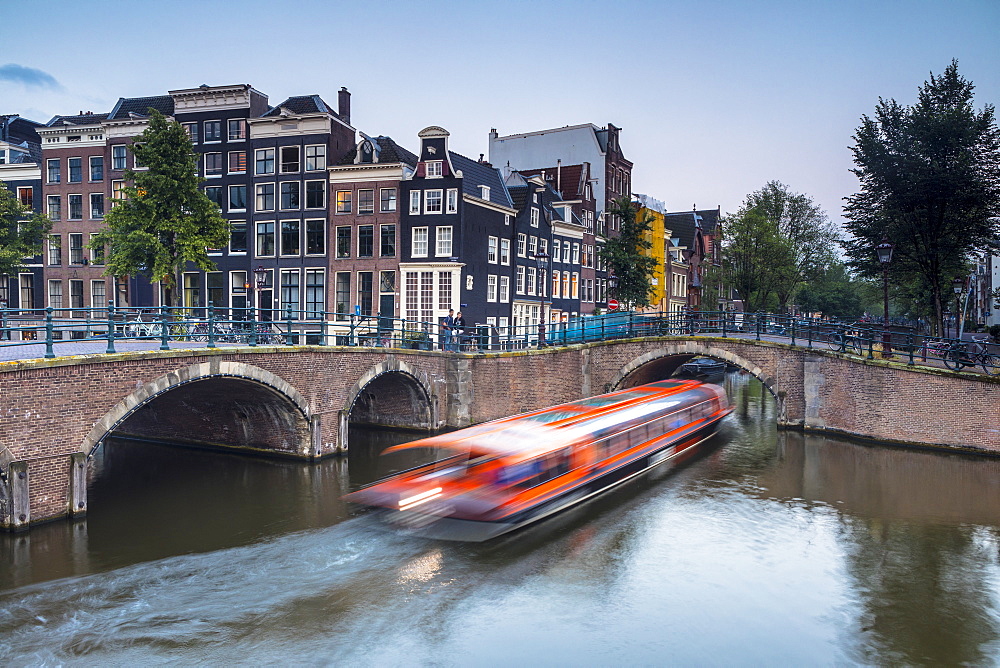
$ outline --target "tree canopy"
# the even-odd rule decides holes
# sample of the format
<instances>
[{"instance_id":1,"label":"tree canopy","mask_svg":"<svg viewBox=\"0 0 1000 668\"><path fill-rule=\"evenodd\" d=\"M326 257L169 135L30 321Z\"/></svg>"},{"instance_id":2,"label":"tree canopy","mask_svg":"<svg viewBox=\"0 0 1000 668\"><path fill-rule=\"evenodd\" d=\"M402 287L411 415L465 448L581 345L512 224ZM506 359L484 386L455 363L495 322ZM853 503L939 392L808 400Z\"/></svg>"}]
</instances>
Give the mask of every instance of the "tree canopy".
<instances>
[{"instance_id":1,"label":"tree canopy","mask_svg":"<svg viewBox=\"0 0 1000 668\"><path fill-rule=\"evenodd\" d=\"M51 228L51 223L46 215L33 212L18 201L14 193L8 189L4 182L0 180L0 277L15 274L24 267L24 260L39 254L42 250L42 242Z\"/></svg>"},{"instance_id":2,"label":"tree canopy","mask_svg":"<svg viewBox=\"0 0 1000 668\"><path fill-rule=\"evenodd\" d=\"M821 276L835 257L836 232L823 210L807 195L793 192L785 185L777 181L770 181L762 188L749 194L737 212L726 217L724 227L723 258L728 272L729 282L738 292L748 310L787 309L798 291L806 282Z\"/></svg>"},{"instance_id":3,"label":"tree canopy","mask_svg":"<svg viewBox=\"0 0 1000 668\"><path fill-rule=\"evenodd\" d=\"M864 276L877 277L881 271L874 248L885 237L896 246L889 270L892 284L902 284L923 303L922 315L933 315L939 331L950 282L957 275L964 275L969 252L1000 249L1000 168L1000 137L991 104L976 112L973 106L974 85L959 74L956 60L939 76L932 74L919 90L916 105L904 106L892 99L878 101L873 118L865 115L853 138L854 174L860 179L860 191L846 199L845 214L850 238L843 244L851 266Z\"/></svg>"},{"instance_id":4,"label":"tree canopy","mask_svg":"<svg viewBox=\"0 0 1000 668\"><path fill-rule=\"evenodd\" d=\"M658 260L647 253L652 245L646 238L646 233L651 229L653 220L650 214L639 215L639 207L627 197L621 197L612 201L609 214L617 217L621 222L620 235L607 240L601 251L601 258L605 260L617 279L618 283L614 293L615 297L631 309L649 306L652 289L652 279Z\"/></svg>"},{"instance_id":5,"label":"tree canopy","mask_svg":"<svg viewBox=\"0 0 1000 668\"><path fill-rule=\"evenodd\" d=\"M200 269L208 271L216 267L208 255L208 249L224 246L229 240L230 228L217 207L199 188L198 161L186 132L181 125L152 110L148 126L134 141L131 148L137 164L144 165L145 169L125 171L128 183L105 216L103 228L92 239L90 247L99 250L107 246L105 275L118 276L141 274L164 285L165 302L170 303L177 272L190 262Z\"/></svg>"}]
</instances>

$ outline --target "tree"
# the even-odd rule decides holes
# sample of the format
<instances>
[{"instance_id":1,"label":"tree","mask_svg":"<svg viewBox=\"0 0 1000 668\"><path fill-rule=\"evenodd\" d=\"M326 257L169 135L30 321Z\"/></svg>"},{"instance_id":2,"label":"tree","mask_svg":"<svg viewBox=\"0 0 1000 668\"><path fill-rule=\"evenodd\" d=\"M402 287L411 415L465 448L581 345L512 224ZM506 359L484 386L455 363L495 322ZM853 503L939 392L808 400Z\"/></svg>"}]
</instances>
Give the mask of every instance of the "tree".
<instances>
[{"instance_id":1,"label":"tree","mask_svg":"<svg viewBox=\"0 0 1000 668\"><path fill-rule=\"evenodd\" d=\"M874 248L885 237L895 245L890 271L891 282L909 283L911 294L921 295L940 333L950 280L957 275L966 276L966 258L972 250L1000 250L1000 162L1000 136L991 104L977 112L973 107L973 84L958 73L957 61L953 60L939 78L932 74L919 90L917 104L905 107L892 99L879 101L873 118L863 116L852 146L856 167L851 171L860 179L860 192L846 199L845 213L851 238L843 244L851 265L864 276L877 279L881 272Z\"/></svg>"},{"instance_id":2,"label":"tree","mask_svg":"<svg viewBox=\"0 0 1000 668\"><path fill-rule=\"evenodd\" d=\"M19 202L13 192L7 188L4 182L0 180L0 277L16 274L24 265L24 260L41 253L43 240L51 228L51 223L46 215L34 213ZM26 309L32 305L25 305Z\"/></svg>"},{"instance_id":3,"label":"tree","mask_svg":"<svg viewBox=\"0 0 1000 668\"><path fill-rule=\"evenodd\" d=\"M723 228L725 232L723 251L723 261L728 273L728 282L738 293L743 300L745 309L749 311L768 310L776 305L779 286L788 280L788 276L795 272L794 255L789 241L781 235L777 224L762 211L755 207L742 207L738 213L726 217Z\"/></svg>"},{"instance_id":4,"label":"tree","mask_svg":"<svg viewBox=\"0 0 1000 668\"><path fill-rule=\"evenodd\" d=\"M600 252L601 258L606 262L618 280L615 296L630 309L649 306L652 289L652 279L658 260L647 253L652 245L644 236L651 230L653 219L648 213L640 217L638 207L627 197L619 197L612 202L609 214L617 217L621 222L620 235L607 240Z\"/></svg>"},{"instance_id":5,"label":"tree","mask_svg":"<svg viewBox=\"0 0 1000 668\"><path fill-rule=\"evenodd\" d=\"M797 305L805 312L819 312L845 319L855 318L865 310L865 291L866 286L852 277L843 263L834 261L830 266L802 289L796 298ZM881 302L881 291L879 290L878 301Z\"/></svg>"},{"instance_id":6,"label":"tree","mask_svg":"<svg viewBox=\"0 0 1000 668\"><path fill-rule=\"evenodd\" d=\"M181 125L150 109L149 124L130 146L136 161L148 169L124 172L129 184L123 189L122 198L114 200L104 220L105 225L93 238L89 247L99 251L107 247L105 276L145 274L151 281L160 281L164 287L164 302L171 305L177 274L188 262L205 271L214 269L215 265L208 256L208 249L221 247L229 241L230 230L218 207L199 189L198 162L188 135Z\"/></svg>"}]
</instances>

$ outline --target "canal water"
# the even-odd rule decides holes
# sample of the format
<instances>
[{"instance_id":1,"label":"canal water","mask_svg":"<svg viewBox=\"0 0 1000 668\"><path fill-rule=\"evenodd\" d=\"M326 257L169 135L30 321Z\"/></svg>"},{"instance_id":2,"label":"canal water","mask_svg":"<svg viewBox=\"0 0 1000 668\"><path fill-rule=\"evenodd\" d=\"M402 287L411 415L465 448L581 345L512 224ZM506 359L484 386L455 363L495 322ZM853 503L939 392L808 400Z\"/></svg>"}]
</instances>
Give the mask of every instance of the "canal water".
<instances>
[{"instance_id":1,"label":"canal water","mask_svg":"<svg viewBox=\"0 0 1000 668\"><path fill-rule=\"evenodd\" d=\"M358 431L349 460L307 466L130 442L110 443L97 460L86 521L41 526L24 535L0 535L0 665L294 664L370 666L455 665L633 665L997 664L1000 658L1000 461L881 447L775 430L774 403L761 385L747 376L729 375L726 381L737 409L705 455L669 474L635 481L569 514L490 544L455 544L398 535L384 530L372 515L346 507L339 496L376 476L379 450L407 435Z\"/></svg>"}]
</instances>

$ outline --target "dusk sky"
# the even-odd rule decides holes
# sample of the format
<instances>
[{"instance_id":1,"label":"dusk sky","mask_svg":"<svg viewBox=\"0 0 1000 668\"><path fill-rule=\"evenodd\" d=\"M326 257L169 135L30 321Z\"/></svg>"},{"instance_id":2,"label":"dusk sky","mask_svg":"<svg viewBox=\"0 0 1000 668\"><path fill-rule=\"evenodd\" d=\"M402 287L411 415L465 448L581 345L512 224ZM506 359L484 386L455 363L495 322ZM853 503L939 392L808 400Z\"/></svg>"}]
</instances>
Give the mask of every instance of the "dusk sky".
<instances>
[{"instance_id":1,"label":"dusk sky","mask_svg":"<svg viewBox=\"0 0 1000 668\"><path fill-rule=\"evenodd\" d=\"M250 83L277 104L289 96L318 93L334 106L341 85L351 90L353 124L366 134L387 134L413 151L419 129L437 124L451 131L451 148L472 158L488 151L487 134L495 126L502 135L589 122L622 126L622 148L634 164L633 189L665 201L669 210L721 207L733 212L747 194L773 178L811 196L838 222L844 197L857 190L848 146L862 114L871 114L880 96L912 104L919 84L958 58L960 73L975 83L977 109L1000 99L1000 0L716 2L359 2L122 2L0 2L0 27L16 26L16 31L0 30L0 113L16 113L44 123L56 114L109 111L119 97L147 96L199 85Z\"/></svg>"}]
</instances>

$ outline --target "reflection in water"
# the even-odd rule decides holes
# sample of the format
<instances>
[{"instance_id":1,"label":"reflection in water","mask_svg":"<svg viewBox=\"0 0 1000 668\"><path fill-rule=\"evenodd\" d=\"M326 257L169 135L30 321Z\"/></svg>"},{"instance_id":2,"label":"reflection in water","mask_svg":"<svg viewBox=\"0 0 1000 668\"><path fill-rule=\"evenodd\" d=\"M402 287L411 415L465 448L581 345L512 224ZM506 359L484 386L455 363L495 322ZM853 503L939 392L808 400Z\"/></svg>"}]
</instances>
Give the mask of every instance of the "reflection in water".
<instances>
[{"instance_id":1,"label":"reflection in water","mask_svg":"<svg viewBox=\"0 0 1000 668\"><path fill-rule=\"evenodd\" d=\"M737 409L707 455L666 476L641 478L580 508L494 542L471 545L433 542L387 532L368 514L344 506L339 496L380 474L377 451L413 436L396 432L357 432L349 459L311 466L133 443L109 445L91 483L91 514L85 521L42 526L23 536L0 536L0 651L3 664L110 663L332 663L356 665L473 664L639 664L996 663L1000 658L998 461L868 446L774 429L774 403L764 388L748 376L730 375L726 380Z\"/></svg>"}]
</instances>

